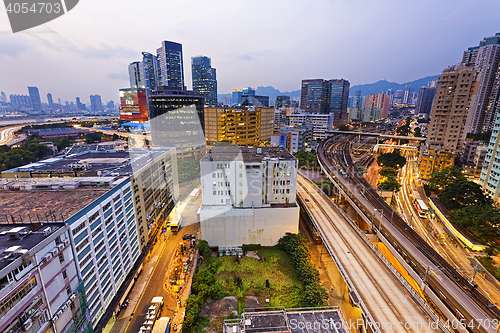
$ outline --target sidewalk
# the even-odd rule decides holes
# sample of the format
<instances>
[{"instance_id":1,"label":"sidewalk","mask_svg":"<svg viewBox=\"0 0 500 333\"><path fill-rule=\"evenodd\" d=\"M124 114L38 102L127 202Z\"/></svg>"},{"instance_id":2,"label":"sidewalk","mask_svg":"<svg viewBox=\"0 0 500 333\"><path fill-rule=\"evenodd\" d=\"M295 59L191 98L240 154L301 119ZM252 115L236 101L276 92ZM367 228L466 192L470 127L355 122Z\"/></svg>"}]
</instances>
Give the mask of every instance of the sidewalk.
<instances>
[{"instance_id":1,"label":"sidewalk","mask_svg":"<svg viewBox=\"0 0 500 333\"><path fill-rule=\"evenodd\" d=\"M164 235L160 235L156 244L153 245L149 255L144 259L143 266L143 273L140 274L137 279L129 294L130 301L128 306L123 308L118 315L110 320L104 329L102 333L124 333L134 312L146 286L153 271L160 255L169 238L168 236L164 240Z\"/></svg>"}]
</instances>

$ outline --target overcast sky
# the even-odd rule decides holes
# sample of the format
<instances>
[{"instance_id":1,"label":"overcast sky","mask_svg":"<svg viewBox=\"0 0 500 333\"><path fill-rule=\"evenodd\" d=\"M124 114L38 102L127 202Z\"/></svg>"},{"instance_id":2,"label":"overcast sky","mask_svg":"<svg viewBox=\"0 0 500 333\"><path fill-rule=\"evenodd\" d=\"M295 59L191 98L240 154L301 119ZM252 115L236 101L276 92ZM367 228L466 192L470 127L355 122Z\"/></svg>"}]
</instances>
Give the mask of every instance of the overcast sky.
<instances>
[{"instance_id":1,"label":"overcast sky","mask_svg":"<svg viewBox=\"0 0 500 333\"><path fill-rule=\"evenodd\" d=\"M141 59L142 50L154 53L164 39L183 44L185 78L187 86L191 87L191 56L204 55L212 57L212 66L217 69L218 93L228 93L234 88L265 86L272 86L282 91L300 90L300 80L308 78L346 78L352 85L370 83L383 79L403 83L427 76L439 74L443 69L460 61L464 50L468 47L477 45L482 38L500 32L500 0L420 0L416 1L400 0L278 0L235 0L231 1L207 0L158 1L148 0L80 0L79 4L67 14L41 26L20 33L12 34L5 8L0 4L0 90L8 94L27 94L27 85L38 86L44 103L48 92L56 98L72 101L79 95L85 104L91 94L101 94L103 101L118 100L118 89L128 86L128 63Z\"/></svg>"}]
</instances>

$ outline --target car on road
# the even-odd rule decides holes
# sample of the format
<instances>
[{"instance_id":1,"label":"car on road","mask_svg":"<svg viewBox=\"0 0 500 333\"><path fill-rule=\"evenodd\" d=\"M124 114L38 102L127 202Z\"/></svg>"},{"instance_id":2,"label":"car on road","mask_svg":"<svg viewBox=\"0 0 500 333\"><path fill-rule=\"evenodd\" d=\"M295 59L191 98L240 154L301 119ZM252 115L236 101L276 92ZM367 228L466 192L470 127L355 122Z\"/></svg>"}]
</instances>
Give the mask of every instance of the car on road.
<instances>
[{"instance_id":1,"label":"car on road","mask_svg":"<svg viewBox=\"0 0 500 333\"><path fill-rule=\"evenodd\" d=\"M196 236L191 234L185 234L187 235L183 235L183 240L194 239L196 239Z\"/></svg>"}]
</instances>

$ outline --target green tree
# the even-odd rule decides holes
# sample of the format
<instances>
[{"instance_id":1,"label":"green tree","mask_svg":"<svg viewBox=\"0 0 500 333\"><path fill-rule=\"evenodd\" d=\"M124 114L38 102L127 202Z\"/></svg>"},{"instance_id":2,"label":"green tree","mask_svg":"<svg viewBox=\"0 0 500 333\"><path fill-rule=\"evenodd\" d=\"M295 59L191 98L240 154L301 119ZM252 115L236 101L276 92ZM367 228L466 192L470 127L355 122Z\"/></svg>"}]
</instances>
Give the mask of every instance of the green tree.
<instances>
[{"instance_id":1,"label":"green tree","mask_svg":"<svg viewBox=\"0 0 500 333\"><path fill-rule=\"evenodd\" d=\"M434 172L430 174L428 181L430 187L434 190L445 187L456 180L461 179L465 179L465 178L461 171L457 167L451 166L438 171L434 171Z\"/></svg>"},{"instance_id":2,"label":"green tree","mask_svg":"<svg viewBox=\"0 0 500 333\"><path fill-rule=\"evenodd\" d=\"M26 147L26 149L33 153L34 156L39 159L43 158L51 151L49 147L43 144L35 143L29 143Z\"/></svg>"},{"instance_id":3,"label":"green tree","mask_svg":"<svg viewBox=\"0 0 500 333\"><path fill-rule=\"evenodd\" d=\"M211 250L209 246L207 241L203 240L199 240L197 246L196 246L199 251L200 255L202 256L204 260L211 258L212 251Z\"/></svg>"},{"instance_id":4,"label":"green tree","mask_svg":"<svg viewBox=\"0 0 500 333\"><path fill-rule=\"evenodd\" d=\"M377 186L378 189L390 191L397 192L400 190L400 185L396 178L389 177L387 178L385 178L378 183Z\"/></svg>"},{"instance_id":5,"label":"green tree","mask_svg":"<svg viewBox=\"0 0 500 333\"><path fill-rule=\"evenodd\" d=\"M497 208L490 205L468 205L470 206L465 206L450 213L451 215L451 222L460 228L468 231L479 240L488 243L493 242L500 237L500 212Z\"/></svg>"},{"instance_id":6,"label":"green tree","mask_svg":"<svg viewBox=\"0 0 500 333\"><path fill-rule=\"evenodd\" d=\"M326 290L323 286L318 283L314 283L305 286L304 291L303 304L307 307L319 307L328 305L327 301L328 299L328 295Z\"/></svg>"},{"instance_id":7,"label":"green tree","mask_svg":"<svg viewBox=\"0 0 500 333\"><path fill-rule=\"evenodd\" d=\"M296 158L297 158L299 162L299 166L301 166L314 167L317 163L317 159L315 154L304 152L306 151L299 151L298 153L297 151Z\"/></svg>"},{"instance_id":8,"label":"green tree","mask_svg":"<svg viewBox=\"0 0 500 333\"><path fill-rule=\"evenodd\" d=\"M101 132L94 132L86 135L85 136L85 143L89 144L101 142L103 133Z\"/></svg>"},{"instance_id":9,"label":"green tree","mask_svg":"<svg viewBox=\"0 0 500 333\"><path fill-rule=\"evenodd\" d=\"M391 167L385 166L379 171L379 174L385 177L396 177L397 175L397 170Z\"/></svg>"},{"instance_id":10,"label":"green tree","mask_svg":"<svg viewBox=\"0 0 500 333\"><path fill-rule=\"evenodd\" d=\"M385 166L397 169L403 167L406 163L406 158L400 154L401 153L397 150L394 151L390 153L386 153L382 154L377 157L377 162L381 167Z\"/></svg>"},{"instance_id":11,"label":"green tree","mask_svg":"<svg viewBox=\"0 0 500 333\"><path fill-rule=\"evenodd\" d=\"M452 210L461 208L465 206L476 205L482 206L484 205L492 205L492 200L483 193L481 186L464 178L459 178L446 186L444 190L440 191L438 194L439 199L447 209Z\"/></svg>"}]
</instances>

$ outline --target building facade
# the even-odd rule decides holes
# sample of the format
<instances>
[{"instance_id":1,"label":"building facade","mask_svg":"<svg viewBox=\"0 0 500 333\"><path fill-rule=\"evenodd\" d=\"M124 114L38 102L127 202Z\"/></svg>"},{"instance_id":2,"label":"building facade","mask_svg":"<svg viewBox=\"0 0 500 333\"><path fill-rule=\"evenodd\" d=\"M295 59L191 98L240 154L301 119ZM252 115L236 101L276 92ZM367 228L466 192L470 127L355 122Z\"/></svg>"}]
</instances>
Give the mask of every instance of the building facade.
<instances>
[{"instance_id":1,"label":"building facade","mask_svg":"<svg viewBox=\"0 0 500 333\"><path fill-rule=\"evenodd\" d=\"M416 106L415 113L418 114L425 114L429 115L431 111L434 99L436 92L436 88L425 87L421 87L418 94L417 99L415 106Z\"/></svg>"},{"instance_id":2,"label":"building facade","mask_svg":"<svg viewBox=\"0 0 500 333\"><path fill-rule=\"evenodd\" d=\"M149 117L150 121L152 142L154 147L175 147L179 157L189 159L200 158L204 155L206 144L204 131L205 127L204 112L204 104L203 97L196 92L185 90L179 90L169 87L161 86L149 96Z\"/></svg>"},{"instance_id":3,"label":"building facade","mask_svg":"<svg viewBox=\"0 0 500 333\"><path fill-rule=\"evenodd\" d=\"M496 115L491 137L487 149L483 166L480 177L480 183L484 192L494 199L494 201L499 202L500 200L500 134L499 136L500 128L500 110Z\"/></svg>"},{"instance_id":4,"label":"building facade","mask_svg":"<svg viewBox=\"0 0 500 333\"><path fill-rule=\"evenodd\" d=\"M306 151L310 150L312 145L312 141L313 131L311 126L282 126L279 133L275 134L271 137L271 147L283 147L293 154L297 153L299 151Z\"/></svg>"},{"instance_id":5,"label":"building facade","mask_svg":"<svg viewBox=\"0 0 500 333\"><path fill-rule=\"evenodd\" d=\"M265 141L269 141L273 132L274 126L274 108L257 107L253 108L235 107L230 108L220 107L205 107L205 126L206 140L210 142L217 142L226 141L231 142L237 145L257 145Z\"/></svg>"},{"instance_id":6,"label":"building facade","mask_svg":"<svg viewBox=\"0 0 500 333\"><path fill-rule=\"evenodd\" d=\"M140 88L128 88L124 89L120 89L120 108L119 106L120 119L121 119L133 122L144 123L148 122L149 118L148 112L147 95L146 89Z\"/></svg>"},{"instance_id":7,"label":"building facade","mask_svg":"<svg viewBox=\"0 0 500 333\"><path fill-rule=\"evenodd\" d=\"M424 155L437 154L435 158L436 162L442 160L439 154L445 154L448 162L448 154L459 156L463 147L473 115L471 109L475 102L477 91L476 79L478 72L473 66L457 66L445 69L439 78L436 95L434 101L431 113L431 119L428 128L428 138L425 144L421 146L421 150L419 163L421 168L424 168ZM449 163L433 163L432 165L441 166Z\"/></svg>"},{"instance_id":8,"label":"building facade","mask_svg":"<svg viewBox=\"0 0 500 333\"><path fill-rule=\"evenodd\" d=\"M212 246L223 248L240 246L244 244L260 244L264 246L274 246L278 240L288 232L297 233L298 229L299 208L295 200L298 162L287 150L281 147L232 147L214 147L200 160L201 170L201 182L202 204L200 211L200 217L202 237Z\"/></svg>"},{"instance_id":9,"label":"building facade","mask_svg":"<svg viewBox=\"0 0 500 333\"><path fill-rule=\"evenodd\" d=\"M347 108L349 93L349 89L350 85L349 81L342 79L327 80L321 79L316 79L312 80L302 80L301 93L301 97L300 108L312 113L334 114L334 120L335 124L345 124L347 121Z\"/></svg>"},{"instance_id":10,"label":"building facade","mask_svg":"<svg viewBox=\"0 0 500 333\"><path fill-rule=\"evenodd\" d=\"M85 295L82 288L82 283L78 275L69 237L67 225L63 223L32 224L13 223L0 225L0 249L2 253L2 259L0 263L0 331L5 332L26 332L30 333L43 332L65 332L69 330L89 333L93 332L90 324L87 320L88 314Z\"/></svg>"},{"instance_id":11,"label":"building facade","mask_svg":"<svg viewBox=\"0 0 500 333\"><path fill-rule=\"evenodd\" d=\"M169 41L163 41L161 47L157 49L157 74L158 86L167 86L179 90L185 90L183 63L182 44Z\"/></svg>"},{"instance_id":12,"label":"building facade","mask_svg":"<svg viewBox=\"0 0 500 333\"><path fill-rule=\"evenodd\" d=\"M275 108L287 108L291 107L291 103L290 96L283 95L281 96L277 96L276 99Z\"/></svg>"},{"instance_id":13,"label":"building facade","mask_svg":"<svg viewBox=\"0 0 500 333\"><path fill-rule=\"evenodd\" d=\"M367 95L366 98L366 103L364 107L367 108L379 108L380 110L380 117L377 119L383 118L387 118L389 113L390 103L390 96L386 94L380 93L379 94L371 95Z\"/></svg>"},{"instance_id":14,"label":"building facade","mask_svg":"<svg viewBox=\"0 0 500 333\"><path fill-rule=\"evenodd\" d=\"M90 97L91 107L91 111L103 111L103 107L101 99L101 96L96 94L97 95L91 95Z\"/></svg>"},{"instance_id":15,"label":"building facade","mask_svg":"<svg viewBox=\"0 0 500 333\"><path fill-rule=\"evenodd\" d=\"M312 113L296 111L290 114L288 123L292 126L311 126L313 130L313 140L317 140L322 139L326 137L326 131L332 131L334 124L334 114Z\"/></svg>"},{"instance_id":16,"label":"building facade","mask_svg":"<svg viewBox=\"0 0 500 333\"><path fill-rule=\"evenodd\" d=\"M199 56L197 57L192 57L191 61L192 65L192 79L193 91L195 91L202 95L207 106L217 106L217 88L216 69L211 67L211 58L204 56Z\"/></svg>"},{"instance_id":17,"label":"building facade","mask_svg":"<svg viewBox=\"0 0 500 333\"><path fill-rule=\"evenodd\" d=\"M34 111L38 111L42 109L42 105L39 91L38 87L28 87L28 90L31 103L31 106Z\"/></svg>"}]
</instances>

